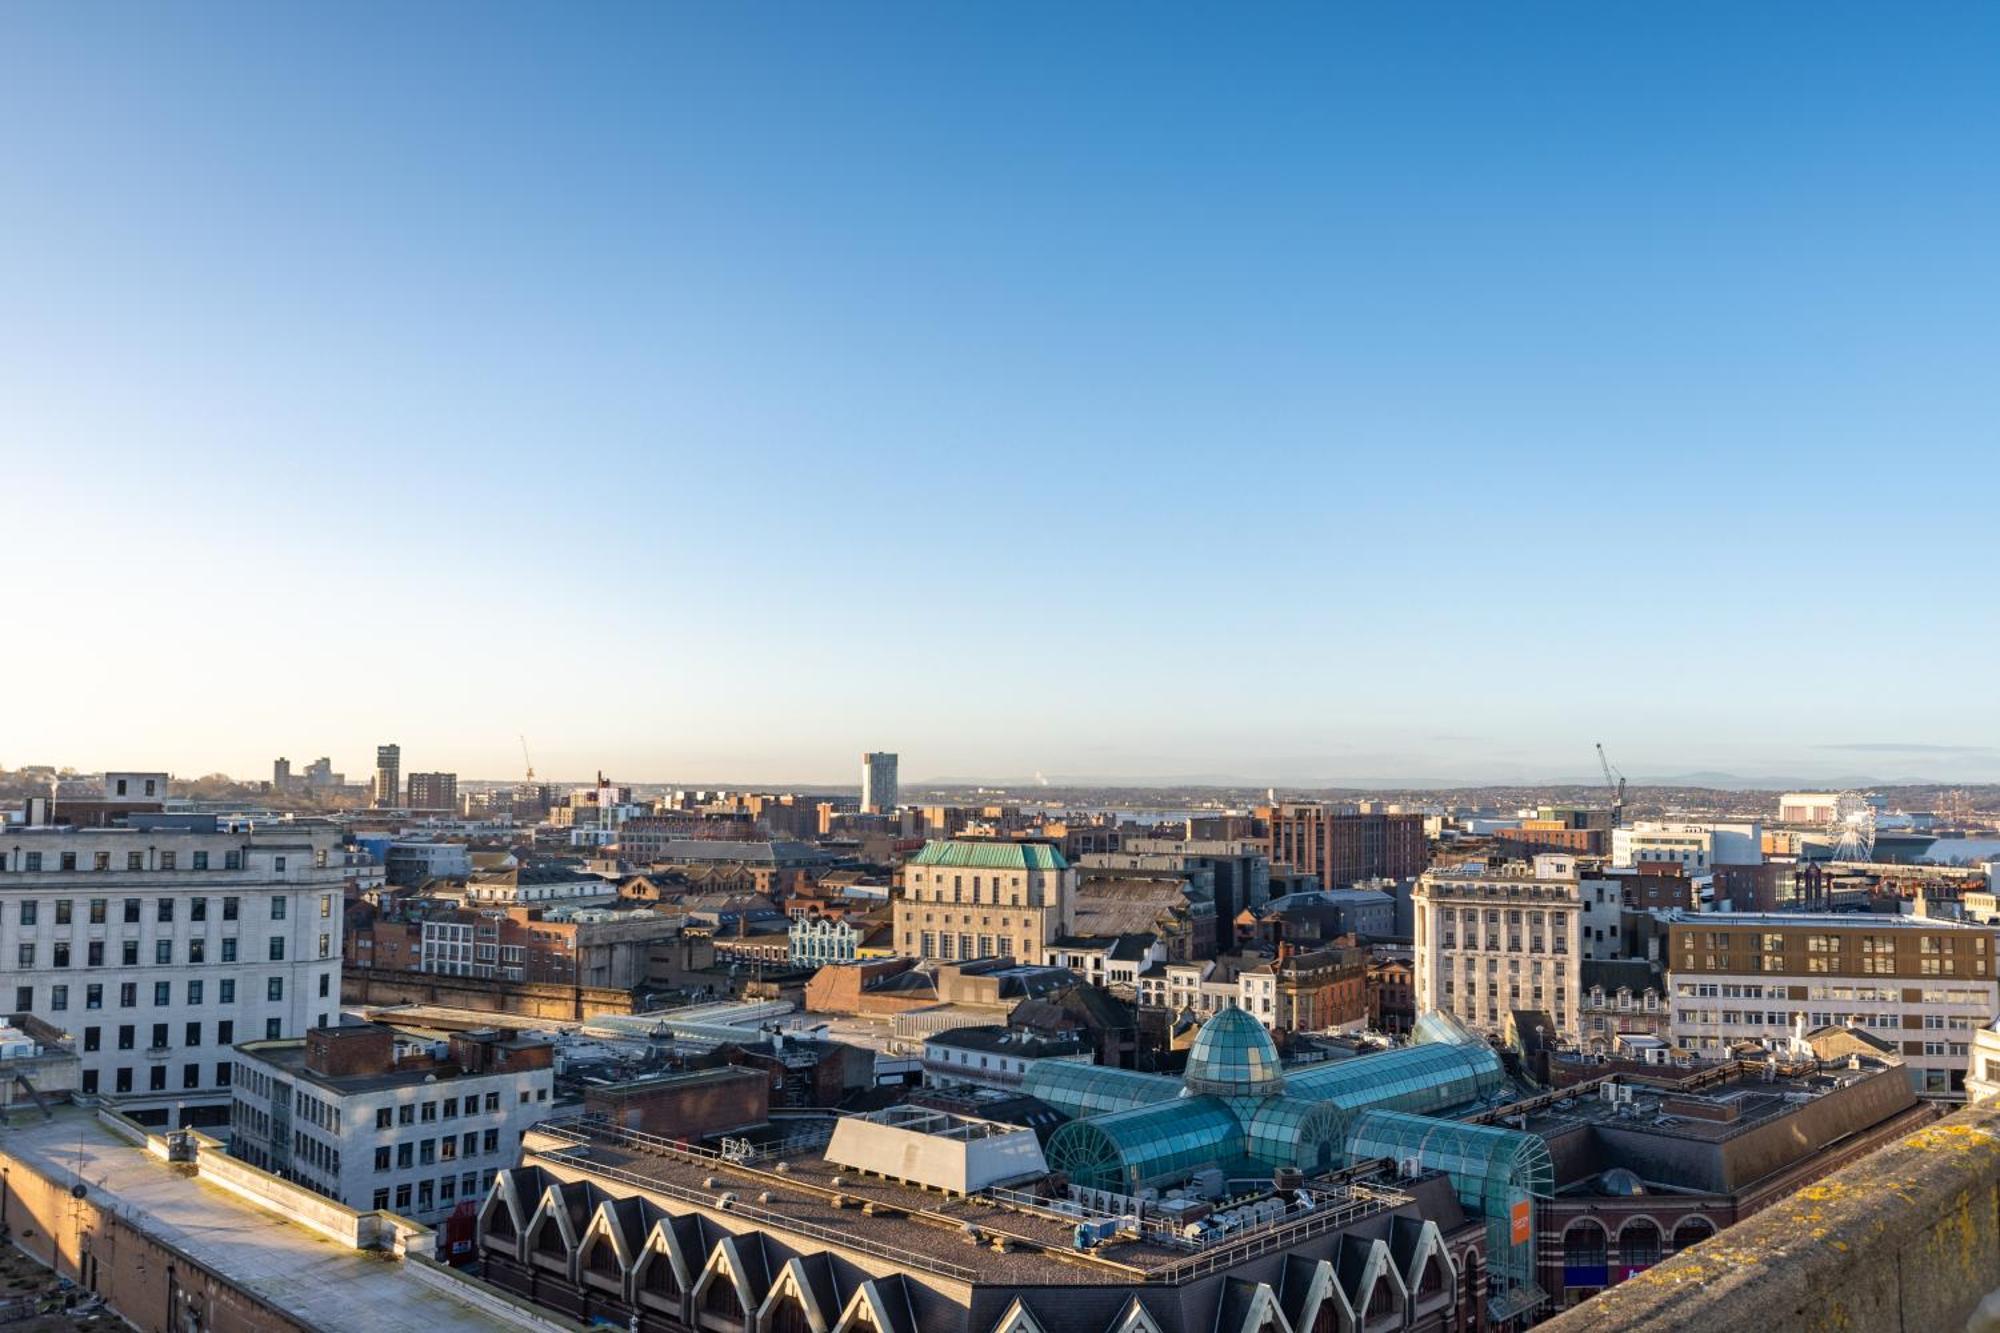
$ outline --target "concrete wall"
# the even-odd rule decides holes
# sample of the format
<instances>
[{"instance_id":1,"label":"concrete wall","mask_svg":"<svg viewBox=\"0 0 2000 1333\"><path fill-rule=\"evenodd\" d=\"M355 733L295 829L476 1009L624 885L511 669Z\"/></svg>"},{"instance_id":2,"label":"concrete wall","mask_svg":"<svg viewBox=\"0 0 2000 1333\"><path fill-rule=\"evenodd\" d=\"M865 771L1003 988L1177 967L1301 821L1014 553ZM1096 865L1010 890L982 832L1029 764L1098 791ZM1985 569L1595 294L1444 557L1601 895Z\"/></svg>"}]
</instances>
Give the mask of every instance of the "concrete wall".
<instances>
[{"instance_id":1,"label":"concrete wall","mask_svg":"<svg viewBox=\"0 0 2000 1333\"><path fill-rule=\"evenodd\" d=\"M347 968L341 974L342 1003L382 1005L415 1004L436 1005L561 1021L579 1021L605 1014L628 1014L634 1011L633 996L622 989L512 982L387 969Z\"/></svg>"},{"instance_id":2,"label":"concrete wall","mask_svg":"<svg viewBox=\"0 0 2000 1333\"><path fill-rule=\"evenodd\" d=\"M1787 1200L1539 1327L1554 1333L1587 1333L1608 1328L1635 1333L1816 1333L1820 1330L1959 1331L1980 1302L2000 1284L2000 1108L1974 1107L1959 1112L1856 1162Z\"/></svg>"}]
</instances>

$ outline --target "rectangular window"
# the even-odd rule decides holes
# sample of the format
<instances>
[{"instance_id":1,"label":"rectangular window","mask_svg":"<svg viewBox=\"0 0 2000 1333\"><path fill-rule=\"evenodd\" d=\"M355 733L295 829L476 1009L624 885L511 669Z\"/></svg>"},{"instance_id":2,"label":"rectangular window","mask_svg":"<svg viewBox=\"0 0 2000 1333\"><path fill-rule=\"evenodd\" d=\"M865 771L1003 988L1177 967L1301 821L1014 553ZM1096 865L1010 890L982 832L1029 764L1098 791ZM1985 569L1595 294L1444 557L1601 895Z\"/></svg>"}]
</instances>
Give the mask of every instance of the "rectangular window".
<instances>
[{"instance_id":1,"label":"rectangular window","mask_svg":"<svg viewBox=\"0 0 2000 1333\"><path fill-rule=\"evenodd\" d=\"M198 978L187 982L186 988L187 1002L190 1006L198 1006L203 1003L204 982Z\"/></svg>"},{"instance_id":2,"label":"rectangular window","mask_svg":"<svg viewBox=\"0 0 2000 1333\"><path fill-rule=\"evenodd\" d=\"M141 919L142 900L138 898L125 898L123 902L123 920L127 923L138 923Z\"/></svg>"},{"instance_id":3,"label":"rectangular window","mask_svg":"<svg viewBox=\"0 0 2000 1333\"><path fill-rule=\"evenodd\" d=\"M266 1020L265 1040L279 1040L282 1036L282 1023L280 1019L274 1017Z\"/></svg>"},{"instance_id":4,"label":"rectangular window","mask_svg":"<svg viewBox=\"0 0 2000 1333\"><path fill-rule=\"evenodd\" d=\"M35 966L36 944L32 941L22 941L17 946L17 965L24 969Z\"/></svg>"},{"instance_id":5,"label":"rectangular window","mask_svg":"<svg viewBox=\"0 0 2000 1333\"><path fill-rule=\"evenodd\" d=\"M268 941L268 961L283 961L285 956L285 939L281 936L272 936Z\"/></svg>"},{"instance_id":6,"label":"rectangular window","mask_svg":"<svg viewBox=\"0 0 2000 1333\"><path fill-rule=\"evenodd\" d=\"M134 1049L136 1042L136 1026L131 1024L119 1025L117 1032L117 1049L122 1051Z\"/></svg>"},{"instance_id":7,"label":"rectangular window","mask_svg":"<svg viewBox=\"0 0 2000 1333\"><path fill-rule=\"evenodd\" d=\"M225 896L222 900L223 905L222 916L223 921L233 921L238 919L239 907L239 898L232 896Z\"/></svg>"},{"instance_id":8,"label":"rectangular window","mask_svg":"<svg viewBox=\"0 0 2000 1333\"><path fill-rule=\"evenodd\" d=\"M86 962L89 967L101 967L104 963L104 941L93 940L87 943Z\"/></svg>"},{"instance_id":9,"label":"rectangular window","mask_svg":"<svg viewBox=\"0 0 2000 1333\"><path fill-rule=\"evenodd\" d=\"M71 963L71 947L69 943L64 941L56 941L52 947L52 961L54 966L58 968L68 968Z\"/></svg>"},{"instance_id":10,"label":"rectangular window","mask_svg":"<svg viewBox=\"0 0 2000 1333\"><path fill-rule=\"evenodd\" d=\"M128 1093L132 1091L132 1069L128 1067L118 1067L114 1073L114 1090L118 1093Z\"/></svg>"},{"instance_id":11,"label":"rectangular window","mask_svg":"<svg viewBox=\"0 0 2000 1333\"><path fill-rule=\"evenodd\" d=\"M188 941L188 963L197 965L205 963L205 939L195 938Z\"/></svg>"},{"instance_id":12,"label":"rectangular window","mask_svg":"<svg viewBox=\"0 0 2000 1333\"><path fill-rule=\"evenodd\" d=\"M19 921L21 925L26 926L38 924L38 900L28 899L21 901L20 908ZM31 852L29 856L33 857L39 855Z\"/></svg>"},{"instance_id":13,"label":"rectangular window","mask_svg":"<svg viewBox=\"0 0 2000 1333\"><path fill-rule=\"evenodd\" d=\"M154 983L153 998L153 1006L158 1007L166 1007L171 1005L171 999L170 995L171 983L165 980Z\"/></svg>"},{"instance_id":14,"label":"rectangular window","mask_svg":"<svg viewBox=\"0 0 2000 1333\"><path fill-rule=\"evenodd\" d=\"M197 897L190 900L190 907L189 916L191 921L198 922L207 921L207 897Z\"/></svg>"},{"instance_id":15,"label":"rectangular window","mask_svg":"<svg viewBox=\"0 0 2000 1333\"><path fill-rule=\"evenodd\" d=\"M226 1005L235 1003L236 984L235 979L230 978L219 981L219 988L218 1003Z\"/></svg>"},{"instance_id":16,"label":"rectangular window","mask_svg":"<svg viewBox=\"0 0 2000 1333\"><path fill-rule=\"evenodd\" d=\"M89 1026L84 1029L84 1044L83 1048L85 1052L98 1052L101 1048L101 1028L96 1026Z\"/></svg>"},{"instance_id":17,"label":"rectangular window","mask_svg":"<svg viewBox=\"0 0 2000 1333\"><path fill-rule=\"evenodd\" d=\"M60 925L67 925L72 923L72 914L73 900L65 898L56 900L55 905L55 924Z\"/></svg>"},{"instance_id":18,"label":"rectangular window","mask_svg":"<svg viewBox=\"0 0 2000 1333\"><path fill-rule=\"evenodd\" d=\"M69 987L65 984L52 985L50 1007L52 1011L65 1011L68 1007L68 1001Z\"/></svg>"},{"instance_id":19,"label":"rectangular window","mask_svg":"<svg viewBox=\"0 0 2000 1333\"><path fill-rule=\"evenodd\" d=\"M378 1130L391 1129L393 1119L391 1107L381 1107L376 1110L376 1126Z\"/></svg>"},{"instance_id":20,"label":"rectangular window","mask_svg":"<svg viewBox=\"0 0 2000 1333\"><path fill-rule=\"evenodd\" d=\"M198 850L192 853L192 867L196 870L209 870L209 853L204 850Z\"/></svg>"},{"instance_id":21,"label":"rectangular window","mask_svg":"<svg viewBox=\"0 0 2000 1333\"><path fill-rule=\"evenodd\" d=\"M288 898L281 896L274 896L270 901L270 916L272 920L286 920ZM278 868L282 869L282 858L279 859L281 863Z\"/></svg>"},{"instance_id":22,"label":"rectangular window","mask_svg":"<svg viewBox=\"0 0 2000 1333\"><path fill-rule=\"evenodd\" d=\"M171 923L174 919L174 899L170 897L162 897L157 899L156 908L156 921L160 923Z\"/></svg>"},{"instance_id":23,"label":"rectangular window","mask_svg":"<svg viewBox=\"0 0 2000 1333\"><path fill-rule=\"evenodd\" d=\"M174 850L161 851L159 856L160 868L164 870L172 870L177 868L177 854Z\"/></svg>"},{"instance_id":24,"label":"rectangular window","mask_svg":"<svg viewBox=\"0 0 2000 1333\"><path fill-rule=\"evenodd\" d=\"M221 960L224 964L237 962L238 958L238 940L234 937L225 937L221 942Z\"/></svg>"},{"instance_id":25,"label":"rectangular window","mask_svg":"<svg viewBox=\"0 0 2000 1333\"><path fill-rule=\"evenodd\" d=\"M185 1023L184 1045L188 1047L196 1047L202 1044L202 1024L198 1021Z\"/></svg>"},{"instance_id":26,"label":"rectangular window","mask_svg":"<svg viewBox=\"0 0 2000 1333\"><path fill-rule=\"evenodd\" d=\"M121 945L121 961L124 966L135 968L138 964L138 954L139 942L135 940L124 940Z\"/></svg>"},{"instance_id":27,"label":"rectangular window","mask_svg":"<svg viewBox=\"0 0 2000 1333\"><path fill-rule=\"evenodd\" d=\"M318 993L320 998L327 998L330 993L330 973L321 973L318 980Z\"/></svg>"},{"instance_id":28,"label":"rectangular window","mask_svg":"<svg viewBox=\"0 0 2000 1333\"><path fill-rule=\"evenodd\" d=\"M86 986L86 1008L93 1010L101 1009L103 1005L103 986L99 984L91 984Z\"/></svg>"},{"instance_id":29,"label":"rectangular window","mask_svg":"<svg viewBox=\"0 0 2000 1333\"><path fill-rule=\"evenodd\" d=\"M155 941L155 965L170 965L172 961L172 939L160 939Z\"/></svg>"},{"instance_id":30,"label":"rectangular window","mask_svg":"<svg viewBox=\"0 0 2000 1333\"><path fill-rule=\"evenodd\" d=\"M110 852L101 851L95 853L93 857L93 870L100 872L108 872L110 868Z\"/></svg>"},{"instance_id":31,"label":"rectangular window","mask_svg":"<svg viewBox=\"0 0 2000 1333\"><path fill-rule=\"evenodd\" d=\"M94 924L105 924L107 920L108 906L108 900L104 898L91 898L88 903L89 923Z\"/></svg>"},{"instance_id":32,"label":"rectangular window","mask_svg":"<svg viewBox=\"0 0 2000 1333\"><path fill-rule=\"evenodd\" d=\"M267 1000L275 1002L283 999L284 986L282 977L272 977L267 979Z\"/></svg>"},{"instance_id":33,"label":"rectangular window","mask_svg":"<svg viewBox=\"0 0 2000 1333\"><path fill-rule=\"evenodd\" d=\"M151 1030L151 1047L155 1049L163 1049L169 1046L168 1029L169 1025L165 1023L154 1023Z\"/></svg>"},{"instance_id":34,"label":"rectangular window","mask_svg":"<svg viewBox=\"0 0 2000 1333\"><path fill-rule=\"evenodd\" d=\"M31 1012L34 1007L34 988L30 986L17 987L15 1009L21 1012Z\"/></svg>"},{"instance_id":35,"label":"rectangular window","mask_svg":"<svg viewBox=\"0 0 2000 1333\"><path fill-rule=\"evenodd\" d=\"M190 1063L183 1066L183 1089L197 1089L200 1085L200 1068L199 1064Z\"/></svg>"}]
</instances>

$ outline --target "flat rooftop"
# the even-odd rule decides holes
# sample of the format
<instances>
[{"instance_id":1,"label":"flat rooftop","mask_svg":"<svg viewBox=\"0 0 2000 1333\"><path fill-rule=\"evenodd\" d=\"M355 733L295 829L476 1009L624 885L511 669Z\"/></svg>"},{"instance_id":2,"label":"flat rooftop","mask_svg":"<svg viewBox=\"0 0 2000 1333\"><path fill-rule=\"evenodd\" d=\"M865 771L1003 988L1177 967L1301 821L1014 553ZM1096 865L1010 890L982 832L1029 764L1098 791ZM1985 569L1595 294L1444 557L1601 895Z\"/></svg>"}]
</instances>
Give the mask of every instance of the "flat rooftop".
<instances>
[{"instance_id":1,"label":"flat rooftop","mask_svg":"<svg viewBox=\"0 0 2000 1333\"><path fill-rule=\"evenodd\" d=\"M1800 912L1732 913L1696 912L1676 908L1662 914L1673 924L1700 926L1771 928L1787 926L1856 929L1892 929L1940 931L1992 932L1992 927L1961 921L1892 913L1848 912Z\"/></svg>"},{"instance_id":2,"label":"flat rooftop","mask_svg":"<svg viewBox=\"0 0 2000 1333\"><path fill-rule=\"evenodd\" d=\"M1839 1067L1801 1076L1779 1076L1768 1080L1760 1073L1746 1073L1690 1091L1630 1083L1633 1095L1625 1114L1595 1091L1558 1101L1529 1118L1528 1132L1556 1132L1580 1122L1611 1126L1628 1132L1715 1143L1793 1112L1821 1096L1882 1072L1886 1066L1871 1062L1858 1071ZM1693 1112L1698 1108L1715 1110L1719 1117L1711 1119Z\"/></svg>"},{"instance_id":3,"label":"flat rooftop","mask_svg":"<svg viewBox=\"0 0 2000 1333\"><path fill-rule=\"evenodd\" d=\"M297 1078L342 1095L382 1091L395 1088L431 1084L443 1086L465 1078L478 1078L511 1071L498 1070L469 1074L450 1061L441 1062L417 1061L404 1068L380 1073L331 1075L308 1069L306 1062L306 1048L303 1039L286 1039L275 1042L256 1041L238 1044L234 1049L241 1054L276 1067ZM540 1043L506 1042L500 1045L513 1047Z\"/></svg>"},{"instance_id":4,"label":"flat rooftop","mask_svg":"<svg viewBox=\"0 0 2000 1333\"><path fill-rule=\"evenodd\" d=\"M974 1269L980 1282L1095 1285L1171 1281L1174 1268L1206 1264L1238 1243L1259 1244L1288 1232L1300 1238L1410 1203L1408 1195L1380 1188L1354 1188L1347 1201L1285 1226L1246 1234L1244 1240L1198 1252L1141 1239L1107 1243L1088 1255L1073 1249L1075 1218L1039 1208L1003 1204L981 1195L958 1197L864 1175L825 1158L822 1150L810 1148L784 1153L785 1173L775 1173L776 1157L753 1167L669 1151L668 1146L584 1122L544 1122L527 1131L522 1165L543 1167L566 1179L589 1179L614 1196L654 1189L677 1211L692 1201L711 1206L721 1192L735 1192L740 1202L730 1212L763 1221L768 1230L794 1226L838 1241L840 1233L862 1248L883 1247L912 1266L952 1274ZM965 1225L976 1226L988 1241L1002 1236L1014 1243L1006 1252L968 1244ZM1313 1183L1315 1194L1337 1193L1340 1187ZM860 1208L836 1206L836 1194L859 1203Z\"/></svg>"},{"instance_id":5,"label":"flat rooftop","mask_svg":"<svg viewBox=\"0 0 2000 1333\"><path fill-rule=\"evenodd\" d=\"M229 1282L331 1333L492 1333L495 1319L423 1283L400 1263L347 1248L175 1169L100 1125L93 1111L66 1105L53 1108L53 1119L23 1124L4 1133L5 1148L43 1175L60 1181L83 1180L100 1199L108 1196L128 1221L222 1275Z\"/></svg>"}]
</instances>

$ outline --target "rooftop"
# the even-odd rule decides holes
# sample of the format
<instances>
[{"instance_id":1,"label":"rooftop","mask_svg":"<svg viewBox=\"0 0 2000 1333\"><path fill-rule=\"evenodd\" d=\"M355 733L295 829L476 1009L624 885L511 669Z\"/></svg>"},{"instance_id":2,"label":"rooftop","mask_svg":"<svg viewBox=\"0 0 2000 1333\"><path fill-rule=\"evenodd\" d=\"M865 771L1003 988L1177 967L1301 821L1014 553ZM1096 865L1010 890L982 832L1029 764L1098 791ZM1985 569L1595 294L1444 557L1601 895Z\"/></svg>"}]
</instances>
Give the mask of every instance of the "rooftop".
<instances>
[{"instance_id":1,"label":"rooftop","mask_svg":"<svg viewBox=\"0 0 2000 1333\"><path fill-rule=\"evenodd\" d=\"M333 1333L492 1333L496 1320L426 1284L401 1263L349 1249L188 1176L107 1129L90 1110L61 1105L50 1120L27 1123L7 1131L7 1150L44 1176L60 1181L80 1179L95 1196L111 1199L127 1221L215 1271L232 1284L296 1315L302 1323Z\"/></svg>"},{"instance_id":2,"label":"rooftop","mask_svg":"<svg viewBox=\"0 0 2000 1333\"><path fill-rule=\"evenodd\" d=\"M1050 844L1012 841L952 840L928 842L908 863L913 865L1010 870L1064 870L1069 866L1059 849Z\"/></svg>"},{"instance_id":3,"label":"rooftop","mask_svg":"<svg viewBox=\"0 0 2000 1333\"><path fill-rule=\"evenodd\" d=\"M1859 929L1888 929L1993 933L1993 927L1953 920L1886 913L1815 912L1701 912L1675 908L1661 913L1670 924L1694 926L1763 928L1804 927Z\"/></svg>"}]
</instances>

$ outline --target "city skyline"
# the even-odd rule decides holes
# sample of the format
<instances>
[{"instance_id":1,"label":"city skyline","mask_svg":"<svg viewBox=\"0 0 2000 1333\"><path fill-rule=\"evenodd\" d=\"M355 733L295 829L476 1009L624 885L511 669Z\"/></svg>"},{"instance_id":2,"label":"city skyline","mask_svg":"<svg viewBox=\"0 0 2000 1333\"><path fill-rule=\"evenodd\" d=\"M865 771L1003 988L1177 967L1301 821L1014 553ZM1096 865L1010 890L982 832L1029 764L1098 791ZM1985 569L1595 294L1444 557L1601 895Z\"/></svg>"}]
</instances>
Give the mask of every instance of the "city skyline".
<instances>
[{"instance_id":1,"label":"city skyline","mask_svg":"<svg viewBox=\"0 0 2000 1333\"><path fill-rule=\"evenodd\" d=\"M10 633L11 684L47 705L13 710L5 759L261 772L275 754L336 753L350 775L385 735L425 767L504 776L524 732L552 771L732 772L848 783L861 748L893 742L913 775L1227 775L1271 782L1586 773L1599 738L1629 773L1805 771L2000 779L2000 705L1965 682L2000 646L1989 599L2000 543L1971 500L1993 484L2000 95L1989 74L2000 14L1778 5L1673 16L1554 5L1522 13L1278 9L1253 17L1126 10L640 11L595 24L525 8L174 13L18 6L0 17L2 284L14 315L0 330L0 518L29 570ZM73 611L34 593L90 590Z\"/></svg>"}]
</instances>

